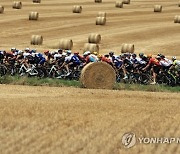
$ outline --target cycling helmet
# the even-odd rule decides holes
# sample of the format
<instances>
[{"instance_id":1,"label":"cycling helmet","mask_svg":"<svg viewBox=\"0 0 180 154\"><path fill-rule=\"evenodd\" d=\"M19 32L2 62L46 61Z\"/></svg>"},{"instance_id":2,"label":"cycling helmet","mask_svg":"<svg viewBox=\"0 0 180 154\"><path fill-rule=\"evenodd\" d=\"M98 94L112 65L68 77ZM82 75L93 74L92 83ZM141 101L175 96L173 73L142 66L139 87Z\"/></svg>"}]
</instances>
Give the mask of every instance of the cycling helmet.
<instances>
[{"instance_id":1,"label":"cycling helmet","mask_svg":"<svg viewBox=\"0 0 180 154\"><path fill-rule=\"evenodd\" d=\"M161 59L161 57L160 56L156 56L156 59Z\"/></svg>"},{"instance_id":2,"label":"cycling helmet","mask_svg":"<svg viewBox=\"0 0 180 154\"><path fill-rule=\"evenodd\" d=\"M67 54L71 54L72 53L70 49L69 51L68 49Z\"/></svg>"},{"instance_id":3,"label":"cycling helmet","mask_svg":"<svg viewBox=\"0 0 180 154\"><path fill-rule=\"evenodd\" d=\"M13 51L17 49L14 47L10 49L12 50L10 51Z\"/></svg>"},{"instance_id":4,"label":"cycling helmet","mask_svg":"<svg viewBox=\"0 0 180 154\"><path fill-rule=\"evenodd\" d=\"M102 58L103 56L102 55L98 55L98 58Z\"/></svg>"},{"instance_id":5,"label":"cycling helmet","mask_svg":"<svg viewBox=\"0 0 180 154\"><path fill-rule=\"evenodd\" d=\"M132 57L137 57L137 55L136 54L132 54Z\"/></svg>"},{"instance_id":6,"label":"cycling helmet","mask_svg":"<svg viewBox=\"0 0 180 154\"><path fill-rule=\"evenodd\" d=\"M174 55L172 58L173 61L177 59L176 58Z\"/></svg>"},{"instance_id":7,"label":"cycling helmet","mask_svg":"<svg viewBox=\"0 0 180 154\"><path fill-rule=\"evenodd\" d=\"M152 54L148 54L147 57L148 58L152 58Z\"/></svg>"},{"instance_id":8,"label":"cycling helmet","mask_svg":"<svg viewBox=\"0 0 180 154\"><path fill-rule=\"evenodd\" d=\"M32 53L36 53L36 49L32 49L31 51Z\"/></svg>"},{"instance_id":9,"label":"cycling helmet","mask_svg":"<svg viewBox=\"0 0 180 154\"><path fill-rule=\"evenodd\" d=\"M139 53L139 57L143 57L144 55L144 53Z\"/></svg>"},{"instance_id":10,"label":"cycling helmet","mask_svg":"<svg viewBox=\"0 0 180 154\"><path fill-rule=\"evenodd\" d=\"M94 55L98 55L98 53L97 52L93 52Z\"/></svg>"},{"instance_id":11,"label":"cycling helmet","mask_svg":"<svg viewBox=\"0 0 180 154\"><path fill-rule=\"evenodd\" d=\"M109 55L114 55L114 53L115 52L111 51L110 50Z\"/></svg>"},{"instance_id":12,"label":"cycling helmet","mask_svg":"<svg viewBox=\"0 0 180 154\"><path fill-rule=\"evenodd\" d=\"M30 51L30 48L25 48L25 51Z\"/></svg>"},{"instance_id":13,"label":"cycling helmet","mask_svg":"<svg viewBox=\"0 0 180 154\"><path fill-rule=\"evenodd\" d=\"M159 53L156 55L161 57L162 55L163 54Z\"/></svg>"},{"instance_id":14,"label":"cycling helmet","mask_svg":"<svg viewBox=\"0 0 180 154\"><path fill-rule=\"evenodd\" d=\"M160 58L161 56L161 58L165 58L165 56L161 54Z\"/></svg>"},{"instance_id":15,"label":"cycling helmet","mask_svg":"<svg viewBox=\"0 0 180 154\"><path fill-rule=\"evenodd\" d=\"M63 52L63 50L62 49L58 49L58 52Z\"/></svg>"},{"instance_id":16,"label":"cycling helmet","mask_svg":"<svg viewBox=\"0 0 180 154\"><path fill-rule=\"evenodd\" d=\"M45 50L47 51L44 51L44 55L45 54L49 53L49 50Z\"/></svg>"},{"instance_id":17,"label":"cycling helmet","mask_svg":"<svg viewBox=\"0 0 180 154\"><path fill-rule=\"evenodd\" d=\"M79 55L79 52L74 52L74 54Z\"/></svg>"}]
</instances>

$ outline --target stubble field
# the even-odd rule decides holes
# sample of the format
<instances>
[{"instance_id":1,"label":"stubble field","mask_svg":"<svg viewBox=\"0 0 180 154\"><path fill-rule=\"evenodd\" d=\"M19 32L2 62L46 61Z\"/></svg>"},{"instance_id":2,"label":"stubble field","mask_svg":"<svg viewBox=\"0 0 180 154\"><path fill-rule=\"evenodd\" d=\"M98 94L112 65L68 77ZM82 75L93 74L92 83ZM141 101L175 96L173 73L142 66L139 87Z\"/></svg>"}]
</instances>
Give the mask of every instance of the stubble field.
<instances>
[{"instance_id":1,"label":"stubble field","mask_svg":"<svg viewBox=\"0 0 180 154\"><path fill-rule=\"evenodd\" d=\"M148 144L150 145L138 144L130 149L125 149L121 142L122 135L127 132L134 132L138 138L139 136L154 137L179 137L180 129L179 111L180 97L179 93L158 93L142 92L99 90L92 90L73 88L34 87L22 86L0 85L0 153L16 153L20 154L31 153L83 153L130 153L151 153L155 154L164 153L180 153L180 149L178 144ZM14 10L11 8L12 0L1 0L0 5L5 5L5 13L0 15L0 34L1 38L0 45L0 49L4 49L8 50L12 47L23 48L27 47L36 48L41 51L48 49L52 50L52 45L62 38L71 38L74 42L73 52L77 50L82 52L83 46L87 41L88 33L97 32L102 35L102 41L100 45L101 53L105 53L111 50L120 53L121 43L135 43L135 48L137 53L142 52L156 54L160 52L170 56L175 55L180 58L179 46L180 34L179 36L180 25L173 22L174 16L179 14L179 8L177 6L178 0L159 0L158 2L155 0L132 0L131 5L127 5L122 9L114 8L114 1L106 0L101 4L96 4L91 0L80 0L76 1L72 0L63 1L59 0L42 0L42 4L34 4L29 0L22 0L23 6L22 10ZM107 11L107 26L95 26L95 18L98 11ZM44 36L44 45L36 47L30 45L30 37L34 34L40 34ZM40 17L38 21L28 21L28 15L30 11L39 11ZM81 14L72 14L72 5L83 5L83 10ZM163 13L153 13L153 4L163 4Z\"/></svg>"}]
</instances>

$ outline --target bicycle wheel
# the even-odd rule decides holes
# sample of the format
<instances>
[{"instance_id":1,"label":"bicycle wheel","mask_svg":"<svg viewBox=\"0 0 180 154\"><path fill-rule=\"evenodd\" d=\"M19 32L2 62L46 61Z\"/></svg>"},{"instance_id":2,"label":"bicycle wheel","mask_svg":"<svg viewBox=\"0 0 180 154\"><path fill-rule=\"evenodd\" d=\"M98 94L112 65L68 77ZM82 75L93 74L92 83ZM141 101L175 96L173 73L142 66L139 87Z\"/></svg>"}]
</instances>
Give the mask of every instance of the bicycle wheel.
<instances>
[{"instance_id":1,"label":"bicycle wheel","mask_svg":"<svg viewBox=\"0 0 180 154\"><path fill-rule=\"evenodd\" d=\"M0 65L0 76L2 76L6 75L7 71L7 70L6 66L2 65Z\"/></svg>"}]
</instances>

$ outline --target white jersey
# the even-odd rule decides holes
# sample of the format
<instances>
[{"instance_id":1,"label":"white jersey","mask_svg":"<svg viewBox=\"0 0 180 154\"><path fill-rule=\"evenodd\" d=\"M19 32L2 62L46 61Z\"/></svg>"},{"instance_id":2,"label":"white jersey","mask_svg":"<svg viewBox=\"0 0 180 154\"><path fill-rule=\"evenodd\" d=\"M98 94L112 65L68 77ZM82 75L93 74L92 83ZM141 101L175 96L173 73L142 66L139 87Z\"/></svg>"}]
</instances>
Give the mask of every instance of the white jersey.
<instances>
[{"instance_id":1,"label":"white jersey","mask_svg":"<svg viewBox=\"0 0 180 154\"><path fill-rule=\"evenodd\" d=\"M62 56L63 55L58 53L54 55L54 60L56 60L62 57Z\"/></svg>"},{"instance_id":2,"label":"white jersey","mask_svg":"<svg viewBox=\"0 0 180 154\"><path fill-rule=\"evenodd\" d=\"M32 54L28 53L23 53L24 58L25 58L30 55Z\"/></svg>"},{"instance_id":3,"label":"white jersey","mask_svg":"<svg viewBox=\"0 0 180 154\"><path fill-rule=\"evenodd\" d=\"M65 62L69 62L71 59L73 55L72 54L66 57L65 58Z\"/></svg>"},{"instance_id":4,"label":"white jersey","mask_svg":"<svg viewBox=\"0 0 180 154\"><path fill-rule=\"evenodd\" d=\"M168 67L172 64L172 61L166 58L162 59L161 59L159 63L160 63L161 66Z\"/></svg>"},{"instance_id":5,"label":"white jersey","mask_svg":"<svg viewBox=\"0 0 180 154\"><path fill-rule=\"evenodd\" d=\"M141 64L146 64L146 60L145 62L142 58L137 58L139 57L136 58L138 63Z\"/></svg>"}]
</instances>

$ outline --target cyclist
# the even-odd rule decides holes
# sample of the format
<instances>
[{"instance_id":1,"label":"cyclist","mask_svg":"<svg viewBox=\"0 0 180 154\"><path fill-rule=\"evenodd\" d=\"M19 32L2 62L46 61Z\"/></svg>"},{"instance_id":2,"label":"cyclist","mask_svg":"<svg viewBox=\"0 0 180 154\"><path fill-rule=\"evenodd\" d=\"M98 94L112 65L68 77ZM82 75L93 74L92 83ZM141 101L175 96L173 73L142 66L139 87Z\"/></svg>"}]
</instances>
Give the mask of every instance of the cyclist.
<instances>
[{"instance_id":1,"label":"cyclist","mask_svg":"<svg viewBox=\"0 0 180 154\"><path fill-rule=\"evenodd\" d=\"M147 58L149 59L149 61L145 68L143 68L143 70L147 70L150 66L152 68L153 78L153 82L149 84L156 84L156 78L158 73L159 73L161 66L158 59L160 59L160 56L158 56L155 58L151 56L153 55L149 54Z\"/></svg>"}]
</instances>

